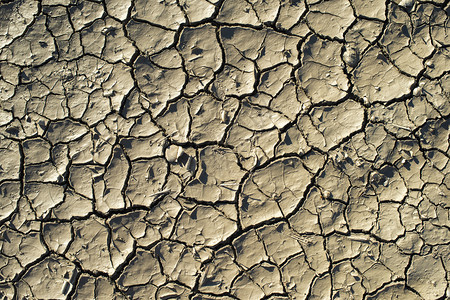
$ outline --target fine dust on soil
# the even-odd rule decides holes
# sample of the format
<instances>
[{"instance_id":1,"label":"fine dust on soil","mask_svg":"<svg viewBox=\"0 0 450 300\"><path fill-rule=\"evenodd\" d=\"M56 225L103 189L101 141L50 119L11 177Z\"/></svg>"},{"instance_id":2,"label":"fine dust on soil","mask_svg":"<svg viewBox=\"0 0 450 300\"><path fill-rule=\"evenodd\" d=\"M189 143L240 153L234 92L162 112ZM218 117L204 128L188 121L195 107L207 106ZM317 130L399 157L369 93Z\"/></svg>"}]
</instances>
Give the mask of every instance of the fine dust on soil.
<instances>
[{"instance_id":1,"label":"fine dust on soil","mask_svg":"<svg viewBox=\"0 0 450 300\"><path fill-rule=\"evenodd\" d=\"M9 299L333 299L450 299L450 149L449 145L450 85L450 0L5 0L0 5L0 299Z\"/></svg>"}]
</instances>

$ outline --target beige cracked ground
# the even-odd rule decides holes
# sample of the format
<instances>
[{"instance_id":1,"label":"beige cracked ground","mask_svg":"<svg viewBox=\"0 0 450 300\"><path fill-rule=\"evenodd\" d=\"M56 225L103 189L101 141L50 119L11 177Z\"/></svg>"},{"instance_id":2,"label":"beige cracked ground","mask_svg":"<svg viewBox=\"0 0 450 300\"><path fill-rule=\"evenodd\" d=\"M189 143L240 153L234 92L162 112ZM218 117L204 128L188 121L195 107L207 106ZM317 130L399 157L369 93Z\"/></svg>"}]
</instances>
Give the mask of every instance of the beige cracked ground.
<instances>
[{"instance_id":1,"label":"beige cracked ground","mask_svg":"<svg viewBox=\"0 0 450 300\"><path fill-rule=\"evenodd\" d=\"M450 116L450 0L146 0L2 0L0 12L0 299L226 299L450 299L450 165L449 130Z\"/></svg>"}]
</instances>

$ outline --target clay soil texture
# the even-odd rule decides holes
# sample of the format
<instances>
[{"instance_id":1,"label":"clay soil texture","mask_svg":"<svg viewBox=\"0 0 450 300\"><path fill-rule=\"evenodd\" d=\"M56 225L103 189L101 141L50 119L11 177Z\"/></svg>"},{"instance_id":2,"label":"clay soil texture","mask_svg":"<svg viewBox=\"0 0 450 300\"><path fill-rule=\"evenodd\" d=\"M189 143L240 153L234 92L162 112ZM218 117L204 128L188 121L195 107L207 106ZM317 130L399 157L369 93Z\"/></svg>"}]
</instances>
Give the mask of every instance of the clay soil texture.
<instances>
[{"instance_id":1,"label":"clay soil texture","mask_svg":"<svg viewBox=\"0 0 450 300\"><path fill-rule=\"evenodd\" d=\"M194 300L271 299L378 299L429 300L450 298L450 18L450 0L22 0L0 1L0 299L190 299Z\"/></svg>"}]
</instances>

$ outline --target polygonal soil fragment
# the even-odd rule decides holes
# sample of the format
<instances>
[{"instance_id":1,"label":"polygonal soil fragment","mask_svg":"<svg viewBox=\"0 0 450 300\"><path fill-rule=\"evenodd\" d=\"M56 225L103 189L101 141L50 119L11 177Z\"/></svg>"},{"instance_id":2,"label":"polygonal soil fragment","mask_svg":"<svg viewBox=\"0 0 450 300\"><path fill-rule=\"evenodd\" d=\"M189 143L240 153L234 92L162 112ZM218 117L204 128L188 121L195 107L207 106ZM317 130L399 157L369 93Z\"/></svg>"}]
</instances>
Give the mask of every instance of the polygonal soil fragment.
<instances>
[{"instance_id":1,"label":"polygonal soil fragment","mask_svg":"<svg viewBox=\"0 0 450 300\"><path fill-rule=\"evenodd\" d=\"M383 27L383 23L381 21L362 19L358 19L355 25L348 30L345 35L345 40L347 44L345 46L345 51L343 54L343 59L346 64L351 68L347 69L350 70L358 65L362 55L366 49L370 47L373 42L377 39L382 31ZM363 1L363 4L370 3L370 1Z\"/></svg>"},{"instance_id":2,"label":"polygonal soil fragment","mask_svg":"<svg viewBox=\"0 0 450 300\"><path fill-rule=\"evenodd\" d=\"M364 120L364 109L360 104L352 100L348 100L340 104L333 106L324 106L313 108L310 114L310 117L302 116L298 121L298 126L303 132L309 144L324 150L327 150L339 144L344 139L362 127Z\"/></svg>"},{"instance_id":3,"label":"polygonal soil fragment","mask_svg":"<svg viewBox=\"0 0 450 300\"><path fill-rule=\"evenodd\" d=\"M331 38L343 38L343 35L347 28L354 20L352 7L350 2L346 0L331 0L329 1L314 1L310 7L310 11L307 16L307 20L313 30L318 34L327 36Z\"/></svg>"},{"instance_id":4,"label":"polygonal soil fragment","mask_svg":"<svg viewBox=\"0 0 450 300\"><path fill-rule=\"evenodd\" d=\"M200 262L191 249L188 248L182 244L177 242L162 241L154 248L156 257L161 264L162 270L159 275L165 274L169 280L176 280L191 288L194 286L200 267Z\"/></svg>"},{"instance_id":5,"label":"polygonal soil fragment","mask_svg":"<svg viewBox=\"0 0 450 300\"><path fill-rule=\"evenodd\" d=\"M334 102L345 96L349 85L347 77L344 72L341 59L340 60L341 47L341 43L323 40L313 34L304 45L303 50L302 66L298 69L296 74L299 86L302 88L312 103L319 103L323 101L328 102Z\"/></svg>"},{"instance_id":6,"label":"polygonal soil fragment","mask_svg":"<svg viewBox=\"0 0 450 300\"><path fill-rule=\"evenodd\" d=\"M105 3L108 13L112 16L122 21L126 19L128 12L128 10L132 3L131 0L124 0L126 1L118 0L105 0Z\"/></svg>"},{"instance_id":7,"label":"polygonal soil fragment","mask_svg":"<svg viewBox=\"0 0 450 300\"><path fill-rule=\"evenodd\" d=\"M181 94L181 90L185 83L185 74L181 68L171 69L162 68L154 64L146 57L140 56L136 61L134 65L134 72L136 77L137 83L141 90L146 95L145 98L147 106L156 116L165 108L168 101L180 95Z\"/></svg>"},{"instance_id":8,"label":"polygonal soil fragment","mask_svg":"<svg viewBox=\"0 0 450 300\"><path fill-rule=\"evenodd\" d=\"M218 15L216 19L220 22L232 24L242 24L259 25L260 21L256 13L251 4L246 1L232 0L225 0L221 7Z\"/></svg>"},{"instance_id":9,"label":"polygonal soil fragment","mask_svg":"<svg viewBox=\"0 0 450 300\"><path fill-rule=\"evenodd\" d=\"M0 12L1 18L0 22L2 29L2 33L0 35L0 48L3 48L25 32L26 29L33 20L38 11L38 7L39 5L38 1L32 0L27 1L15 1L11 3L7 4L2 3L0 7Z\"/></svg>"},{"instance_id":10,"label":"polygonal soil fragment","mask_svg":"<svg viewBox=\"0 0 450 300\"><path fill-rule=\"evenodd\" d=\"M449 139L450 133L449 129L450 123L450 119L444 120L446 119L438 119L436 120L430 120L425 123L420 129L420 135L421 133L420 141L422 147L428 149L432 148L436 148L444 152L446 152L450 144Z\"/></svg>"},{"instance_id":11,"label":"polygonal soil fragment","mask_svg":"<svg viewBox=\"0 0 450 300\"><path fill-rule=\"evenodd\" d=\"M69 220L74 217L81 217L86 216L93 211L93 205L92 201L83 196L76 193L72 190L68 189L64 194L64 201L56 206L52 209L52 216L62 220Z\"/></svg>"},{"instance_id":12,"label":"polygonal soil fragment","mask_svg":"<svg viewBox=\"0 0 450 300\"><path fill-rule=\"evenodd\" d=\"M283 278L284 284L287 288L289 290L289 294L298 299L307 299L307 297L312 281L315 276L315 272L309 266L305 259L305 255L303 253L289 259L287 263L282 267L281 271Z\"/></svg>"},{"instance_id":13,"label":"polygonal soil fragment","mask_svg":"<svg viewBox=\"0 0 450 300\"><path fill-rule=\"evenodd\" d=\"M28 200L36 214L36 218L45 218L52 208L56 206L63 201L64 191L63 187L55 184L47 183L26 183L24 192L28 199Z\"/></svg>"},{"instance_id":14,"label":"polygonal soil fragment","mask_svg":"<svg viewBox=\"0 0 450 300\"><path fill-rule=\"evenodd\" d=\"M41 15L34 19L34 23L26 29L24 34L16 39L9 45L0 51L0 59L7 60L12 63L22 66L39 65L53 57L55 48L55 43L50 33L45 26L47 20L45 16ZM28 19L32 16L33 12L31 13L24 11L24 15L21 16L22 22L26 24ZM18 8L19 11L25 8L27 4ZM8 22L4 28L10 27ZM33 6L33 1L27 1ZM6 42L9 43L10 41L7 37ZM6 37L10 36L7 32Z\"/></svg>"},{"instance_id":15,"label":"polygonal soil fragment","mask_svg":"<svg viewBox=\"0 0 450 300\"><path fill-rule=\"evenodd\" d=\"M355 8L357 17L358 16L362 16L370 18L376 18L381 20L385 20L385 5L386 7L385 1L377 0L371 0L367 1L359 0L353 0L353 4Z\"/></svg>"},{"instance_id":16,"label":"polygonal soil fragment","mask_svg":"<svg viewBox=\"0 0 450 300\"><path fill-rule=\"evenodd\" d=\"M17 283L18 297L22 298L26 298L30 297L40 299L66 299L75 284L74 280L78 271L73 263L59 257L51 256L46 258L42 261L35 265L26 272L21 280Z\"/></svg>"},{"instance_id":17,"label":"polygonal soil fragment","mask_svg":"<svg viewBox=\"0 0 450 300\"><path fill-rule=\"evenodd\" d=\"M74 189L74 191L88 198L93 199L95 194L94 189L93 191L92 187L96 181L97 182L103 173L103 169L99 166L95 165L72 165L69 170L69 182Z\"/></svg>"},{"instance_id":18,"label":"polygonal soil fragment","mask_svg":"<svg viewBox=\"0 0 450 300\"><path fill-rule=\"evenodd\" d=\"M109 246L109 231L103 220L92 216L91 218L81 221L74 221L73 225L74 239L69 248L66 254L67 258L79 262L82 268L95 273L102 272L112 275L115 270L111 257L111 254Z\"/></svg>"},{"instance_id":19,"label":"polygonal soil fragment","mask_svg":"<svg viewBox=\"0 0 450 300\"><path fill-rule=\"evenodd\" d=\"M371 47L362 58L360 63L352 72L352 81L354 82L355 94L361 98L367 99L368 103L379 102L386 102L396 98L399 98L411 92L411 87L414 82L414 78L402 74L393 66L380 50L375 47Z\"/></svg>"},{"instance_id":20,"label":"polygonal soil fragment","mask_svg":"<svg viewBox=\"0 0 450 300\"><path fill-rule=\"evenodd\" d=\"M33 231L26 234L21 233L8 227L2 226L0 230L1 239L0 244L1 253L7 257L15 257L19 263L19 267L12 271L19 273L23 267L29 265L37 260L47 252L42 241L40 236L38 232Z\"/></svg>"},{"instance_id":21,"label":"polygonal soil fragment","mask_svg":"<svg viewBox=\"0 0 450 300\"><path fill-rule=\"evenodd\" d=\"M322 189L323 198L328 199L335 199L340 200L344 202L348 201L347 191L350 186L350 181L348 177L337 167L329 160L317 178L316 184ZM339 154L336 154L335 162L338 162Z\"/></svg>"},{"instance_id":22,"label":"polygonal soil fragment","mask_svg":"<svg viewBox=\"0 0 450 300\"><path fill-rule=\"evenodd\" d=\"M217 201L233 201L242 177L244 176L244 171L242 171L237 163L237 159L235 155L230 149L217 147L218 146L209 146L199 151L199 168L195 177L186 187L184 194L184 196L194 198L198 200L211 202L213 203Z\"/></svg>"},{"instance_id":23,"label":"polygonal soil fragment","mask_svg":"<svg viewBox=\"0 0 450 300\"><path fill-rule=\"evenodd\" d=\"M124 269L121 275L117 281L118 284L121 289L127 289L134 286L141 285L150 284L156 286L158 286L164 283L165 279L160 268L160 264L155 256L152 252L144 250L138 250L134 258L130 262Z\"/></svg>"},{"instance_id":24,"label":"polygonal soil fragment","mask_svg":"<svg viewBox=\"0 0 450 300\"><path fill-rule=\"evenodd\" d=\"M48 248L57 253L64 253L67 247L72 240L72 236L71 225L68 223L48 223L43 226L43 238Z\"/></svg>"},{"instance_id":25,"label":"polygonal soil fragment","mask_svg":"<svg viewBox=\"0 0 450 300\"><path fill-rule=\"evenodd\" d=\"M122 295L115 291L115 287L114 283L110 280L102 276L95 277L87 274L82 274L78 280L75 293L74 294L74 298L79 299L87 299L92 300L96 299L100 300L117 299L127 299Z\"/></svg>"},{"instance_id":26,"label":"polygonal soil fragment","mask_svg":"<svg viewBox=\"0 0 450 300\"><path fill-rule=\"evenodd\" d=\"M373 172L370 176L370 180L373 187L380 201L391 201L400 202L406 197L407 193L407 188L403 179L395 168L387 165L383 167L378 171Z\"/></svg>"},{"instance_id":27,"label":"polygonal soil fragment","mask_svg":"<svg viewBox=\"0 0 450 300\"><path fill-rule=\"evenodd\" d=\"M126 181L126 177L130 167L121 147L116 146L113 151L111 160L107 166L106 171L103 176L103 181L94 185L94 190L96 202L96 210L106 213L111 209L119 209L124 207L124 200L122 193Z\"/></svg>"},{"instance_id":28,"label":"polygonal soil fragment","mask_svg":"<svg viewBox=\"0 0 450 300\"><path fill-rule=\"evenodd\" d=\"M379 213L375 231L374 233L379 237L384 240L394 240L400 236L404 234L405 230L401 223L399 212L398 213L399 204L386 202L387 203L380 203L379 208Z\"/></svg>"},{"instance_id":29,"label":"polygonal soil fragment","mask_svg":"<svg viewBox=\"0 0 450 300\"><path fill-rule=\"evenodd\" d=\"M301 199L306 188L310 183L311 175L303 166L302 162L297 158L285 158L274 162L267 166L254 172L243 184L242 191L239 197L240 219L243 227L247 227L253 225L278 217L291 213L296 207Z\"/></svg>"},{"instance_id":30,"label":"polygonal soil fragment","mask_svg":"<svg viewBox=\"0 0 450 300\"><path fill-rule=\"evenodd\" d=\"M84 49L85 53L95 55L113 63L121 61L126 63L130 61L136 50L129 39L125 35L122 24L110 18L106 18L103 20L96 20L93 24L88 27L83 29L81 33L81 42Z\"/></svg>"},{"instance_id":31,"label":"polygonal soil fragment","mask_svg":"<svg viewBox=\"0 0 450 300\"><path fill-rule=\"evenodd\" d=\"M273 67L283 62L286 62L292 65L298 64L298 54L297 45L300 41L300 38L293 36L279 33L273 30L268 30L266 31L262 31L264 34L264 40L258 52L258 56L256 62L259 69L262 70Z\"/></svg>"},{"instance_id":32,"label":"polygonal soil fragment","mask_svg":"<svg viewBox=\"0 0 450 300\"><path fill-rule=\"evenodd\" d=\"M167 28L175 30L179 28L179 26L185 22L185 18L182 11L175 0L167 0L162 1L152 0L148 1L144 0L138 0L135 4L132 13L133 18L144 20L161 26Z\"/></svg>"},{"instance_id":33,"label":"polygonal soil fragment","mask_svg":"<svg viewBox=\"0 0 450 300\"><path fill-rule=\"evenodd\" d=\"M214 74L222 64L222 52L220 47L216 38L211 38L216 36L216 28L209 25L205 25L195 28L185 28L182 32L178 44L178 48L185 62L185 67L189 77L185 92L189 94L194 94L199 90L204 88L208 83L212 81Z\"/></svg>"},{"instance_id":34,"label":"polygonal soil fragment","mask_svg":"<svg viewBox=\"0 0 450 300\"><path fill-rule=\"evenodd\" d=\"M276 28L281 28L287 30L293 27L298 21L300 17L306 10L305 3L304 1L282 1L279 10L276 22Z\"/></svg>"},{"instance_id":35,"label":"polygonal soil fragment","mask_svg":"<svg viewBox=\"0 0 450 300\"><path fill-rule=\"evenodd\" d=\"M79 3L78 5L70 7L69 11L71 20L73 24L74 30L80 30L88 24L97 19L101 18L104 12L103 7L100 3L88 2L86 3Z\"/></svg>"},{"instance_id":36,"label":"polygonal soil fragment","mask_svg":"<svg viewBox=\"0 0 450 300\"><path fill-rule=\"evenodd\" d=\"M402 71L413 76L417 76L424 67L422 62L423 56L422 57L414 53L410 46L416 38L413 34L413 29L408 25L410 17L407 13L403 11L397 5L392 5L389 15L389 23L380 42L385 48L394 65L398 67ZM417 40L425 41L424 37L417 37ZM424 53L425 57L429 53Z\"/></svg>"},{"instance_id":37,"label":"polygonal soil fragment","mask_svg":"<svg viewBox=\"0 0 450 300\"><path fill-rule=\"evenodd\" d=\"M376 215L375 213L378 209L378 200L376 196L373 192L369 191L359 190L352 190L351 195L349 199L349 203L346 209L346 216L349 227L352 230L365 230L367 231L372 229L376 221Z\"/></svg>"},{"instance_id":38,"label":"polygonal soil fragment","mask_svg":"<svg viewBox=\"0 0 450 300\"><path fill-rule=\"evenodd\" d=\"M259 54L258 51L261 47L264 41L264 33L253 29L242 27L232 26L223 26L220 30L220 37L225 53L225 62L246 71L254 70L252 61L257 59Z\"/></svg>"},{"instance_id":39,"label":"polygonal soil fragment","mask_svg":"<svg viewBox=\"0 0 450 300\"><path fill-rule=\"evenodd\" d=\"M290 228L288 224L283 222L272 225L268 225L261 228L257 230L258 235L261 241L264 245L267 254L278 266L282 265L287 259L293 255L302 251L300 243L297 239L298 238L298 234Z\"/></svg>"},{"instance_id":40,"label":"polygonal soil fragment","mask_svg":"<svg viewBox=\"0 0 450 300\"><path fill-rule=\"evenodd\" d=\"M445 270L439 257L434 257L430 254L425 256L413 256L411 265L407 272L407 284L415 290L425 299L437 299L444 296L447 285L445 278Z\"/></svg>"},{"instance_id":41,"label":"polygonal soil fragment","mask_svg":"<svg viewBox=\"0 0 450 300\"><path fill-rule=\"evenodd\" d=\"M450 61L450 52L447 48L442 48L437 51L429 61L427 61L426 66L426 70L425 74L429 76L434 79L441 77L447 70L446 68L441 66L443 66L448 65Z\"/></svg>"},{"instance_id":42,"label":"polygonal soil fragment","mask_svg":"<svg viewBox=\"0 0 450 300\"><path fill-rule=\"evenodd\" d=\"M239 161L244 169L249 170L262 165L269 159L274 157L275 147L278 141L278 131L275 127L271 130L254 131L238 125L232 125L226 140L227 144L231 145L238 154ZM244 119L249 116L242 115L241 119L248 122L252 122L250 118ZM270 115L266 115L266 120L272 123L270 119ZM253 111L249 110L248 113L258 113L258 111ZM287 119L282 118L282 121L288 122ZM266 112L269 112L269 110L262 109Z\"/></svg>"},{"instance_id":43,"label":"polygonal soil fragment","mask_svg":"<svg viewBox=\"0 0 450 300\"><path fill-rule=\"evenodd\" d=\"M241 96L249 94L253 92L253 86L256 82L255 73L255 62L259 69L265 69L273 67L282 62L288 62L293 65L298 63L298 52L297 48L298 38L282 34L272 30L259 31L247 28L239 27L223 27L220 32L221 39L225 52L225 66L221 73L219 73L211 87L211 91L220 98L227 96Z\"/></svg>"},{"instance_id":44,"label":"polygonal soil fragment","mask_svg":"<svg viewBox=\"0 0 450 300\"><path fill-rule=\"evenodd\" d=\"M225 292L229 292L232 282L237 275L239 274L240 270L233 260L234 258L233 251L230 246L228 246L218 250L215 254L214 262L210 262L205 265L205 269L202 275L200 280L199 291L207 293L211 293L218 294Z\"/></svg>"},{"instance_id":45,"label":"polygonal soil fragment","mask_svg":"<svg viewBox=\"0 0 450 300\"><path fill-rule=\"evenodd\" d=\"M167 142L165 138L161 132L157 132L157 133L148 137L136 138L125 138L120 141L121 145L123 145L126 153L129 159L132 160L147 158L147 159L156 157L162 155Z\"/></svg>"},{"instance_id":46,"label":"polygonal soil fragment","mask_svg":"<svg viewBox=\"0 0 450 300\"><path fill-rule=\"evenodd\" d=\"M210 17L215 11L214 3L217 1L200 0L198 1L180 0L179 4L186 15L187 19L191 22L198 22Z\"/></svg>"},{"instance_id":47,"label":"polygonal soil fragment","mask_svg":"<svg viewBox=\"0 0 450 300\"><path fill-rule=\"evenodd\" d=\"M19 164L16 162L20 161L20 150L18 143L8 139L2 138L0 140L0 163L1 167L0 172L0 180L14 179L18 179L19 171Z\"/></svg>"},{"instance_id":48,"label":"polygonal soil fragment","mask_svg":"<svg viewBox=\"0 0 450 300\"><path fill-rule=\"evenodd\" d=\"M151 203L160 196L159 192L162 192L165 183L168 170L167 169L167 162L161 158L153 158L155 159L143 160L138 160L131 163L131 171L128 180L127 187L125 194L128 200L133 205L142 206L150 206Z\"/></svg>"},{"instance_id":49,"label":"polygonal soil fragment","mask_svg":"<svg viewBox=\"0 0 450 300\"><path fill-rule=\"evenodd\" d=\"M199 95L190 100L190 115L192 119L190 135L190 141L201 144L200 143L216 141L219 142L223 137L227 128L229 127L231 120L234 116L239 104L238 100L234 98L230 98L224 101L220 101L209 95Z\"/></svg>"},{"instance_id":50,"label":"polygonal soil fragment","mask_svg":"<svg viewBox=\"0 0 450 300\"><path fill-rule=\"evenodd\" d=\"M344 216L344 209L345 207L342 201L336 201L330 198L330 192L326 191L322 192L314 186L309 192L306 197L305 202L305 208L309 210L313 214L317 215L321 230L321 232L327 234L331 233L335 231L345 233L348 231L345 217ZM294 223L294 228L298 228L298 225Z\"/></svg>"},{"instance_id":51,"label":"polygonal soil fragment","mask_svg":"<svg viewBox=\"0 0 450 300\"><path fill-rule=\"evenodd\" d=\"M281 282L281 275L275 266L268 263L263 263L256 266L237 278L231 290L232 294L239 298L254 299L259 299L273 293L281 293L283 289Z\"/></svg>"},{"instance_id":52,"label":"polygonal soil fragment","mask_svg":"<svg viewBox=\"0 0 450 300\"><path fill-rule=\"evenodd\" d=\"M169 105L167 110L159 116L156 120L157 124L163 128L166 134L170 136L173 140L178 142L185 143L188 141L188 136L190 128L191 115L189 113L189 104L185 98L181 98L181 99Z\"/></svg>"},{"instance_id":53,"label":"polygonal soil fragment","mask_svg":"<svg viewBox=\"0 0 450 300\"><path fill-rule=\"evenodd\" d=\"M64 142L66 143L73 140L78 138L85 134L88 131L85 126L77 122L75 122L69 119L65 119L65 120L53 122L50 123L46 136L51 143L54 144L60 142Z\"/></svg>"},{"instance_id":54,"label":"polygonal soil fragment","mask_svg":"<svg viewBox=\"0 0 450 300\"><path fill-rule=\"evenodd\" d=\"M228 96L238 97L249 94L253 93L253 86L255 82L255 76L254 71L246 71L235 67L230 65L225 65L222 71L217 75L216 79L211 86L211 90L216 97L223 99Z\"/></svg>"},{"instance_id":55,"label":"polygonal soil fragment","mask_svg":"<svg viewBox=\"0 0 450 300\"><path fill-rule=\"evenodd\" d=\"M361 284L361 279L360 275L354 267L348 261L344 261L337 264L332 268L331 273L333 278L332 289L332 298L346 298L353 297L357 299L363 299L364 289Z\"/></svg>"},{"instance_id":56,"label":"polygonal soil fragment","mask_svg":"<svg viewBox=\"0 0 450 300\"><path fill-rule=\"evenodd\" d=\"M174 43L175 32L165 29L143 22L132 20L127 23L126 28L129 36L131 40L135 41L137 47L141 51L148 55L156 53L168 47ZM145 37L151 37L150 39Z\"/></svg>"},{"instance_id":57,"label":"polygonal soil fragment","mask_svg":"<svg viewBox=\"0 0 450 300\"><path fill-rule=\"evenodd\" d=\"M218 243L228 238L237 228L236 222L230 220L219 211L207 206L198 206L191 211L186 211L182 213L178 220L178 224L175 230L173 239L190 244L209 246L213 246Z\"/></svg>"},{"instance_id":58,"label":"polygonal soil fragment","mask_svg":"<svg viewBox=\"0 0 450 300\"><path fill-rule=\"evenodd\" d=\"M236 263L246 268L250 268L255 265L265 260L268 260L268 257L266 253L266 250L258 232L254 230L250 230L233 240L232 244L235 250L236 256Z\"/></svg>"},{"instance_id":59,"label":"polygonal soil fragment","mask_svg":"<svg viewBox=\"0 0 450 300\"><path fill-rule=\"evenodd\" d=\"M20 182L10 182L6 181L0 184L0 222L6 218L16 209L16 205L19 199L20 195Z\"/></svg>"}]
</instances>

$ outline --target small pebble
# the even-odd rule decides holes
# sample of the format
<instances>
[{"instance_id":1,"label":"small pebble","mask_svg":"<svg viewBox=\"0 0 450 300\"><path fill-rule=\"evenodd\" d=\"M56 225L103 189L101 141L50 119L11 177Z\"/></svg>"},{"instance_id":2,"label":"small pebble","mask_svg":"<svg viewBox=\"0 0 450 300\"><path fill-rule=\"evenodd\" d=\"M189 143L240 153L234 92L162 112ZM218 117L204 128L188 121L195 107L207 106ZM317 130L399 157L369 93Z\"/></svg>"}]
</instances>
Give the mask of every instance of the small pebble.
<instances>
[{"instance_id":1,"label":"small pebble","mask_svg":"<svg viewBox=\"0 0 450 300\"><path fill-rule=\"evenodd\" d=\"M414 4L414 0L403 0L398 4L403 7L408 8L412 7Z\"/></svg>"},{"instance_id":2,"label":"small pebble","mask_svg":"<svg viewBox=\"0 0 450 300\"><path fill-rule=\"evenodd\" d=\"M413 91L413 95L416 96L418 96L422 94L422 87L416 87Z\"/></svg>"},{"instance_id":3,"label":"small pebble","mask_svg":"<svg viewBox=\"0 0 450 300\"><path fill-rule=\"evenodd\" d=\"M352 67L352 68L357 66L359 61L359 54L357 50L357 49L350 47L348 49L347 47L343 55L343 59L348 66Z\"/></svg>"},{"instance_id":4,"label":"small pebble","mask_svg":"<svg viewBox=\"0 0 450 300\"><path fill-rule=\"evenodd\" d=\"M222 123L227 124L229 123L229 118L227 112L224 110L222 110L221 115L221 121Z\"/></svg>"},{"instance_id":5,"label":"small pebble","mask_svg":"<svg viewBox=\"0 0 450 300\"><path fill-rule=\"evenodd\" d=\"M326 189L323 193L323 197L326 199L330 199L332 195L331 196L331 192L327 190Z\"/></svg>"}]
</instances>

